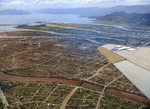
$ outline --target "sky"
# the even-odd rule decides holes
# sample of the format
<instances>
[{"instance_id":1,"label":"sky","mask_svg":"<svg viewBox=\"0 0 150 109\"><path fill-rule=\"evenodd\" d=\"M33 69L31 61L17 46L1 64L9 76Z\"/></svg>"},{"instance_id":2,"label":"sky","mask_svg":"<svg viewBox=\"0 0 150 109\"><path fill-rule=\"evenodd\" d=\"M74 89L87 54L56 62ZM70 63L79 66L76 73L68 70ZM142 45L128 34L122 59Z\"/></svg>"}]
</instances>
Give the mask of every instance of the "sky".
<instances>
[{"instance_id":1,"label":"sky","mask_svg":"<svg viewBox=\"0 0 150 109\"><path fill-rule=\"evenodd\" d=\"M146 5L150 4L150 0L0 0L0 10L7 9L19 9L26 10L33 9L50 8L68 8L85 7L99 7L103 8L108 7L112 7L120 5Z\"/></svg>"}]
</instances>

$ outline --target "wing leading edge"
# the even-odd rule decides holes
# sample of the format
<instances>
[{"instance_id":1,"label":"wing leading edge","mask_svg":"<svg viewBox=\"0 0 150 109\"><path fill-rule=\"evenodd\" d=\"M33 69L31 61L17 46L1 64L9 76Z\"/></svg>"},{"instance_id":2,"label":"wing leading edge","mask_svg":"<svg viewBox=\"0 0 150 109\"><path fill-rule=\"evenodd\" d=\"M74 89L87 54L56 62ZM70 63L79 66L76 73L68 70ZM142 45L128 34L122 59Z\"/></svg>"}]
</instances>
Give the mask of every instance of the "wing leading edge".
<instances>
[{"instance_id":1,"label":"wing leading edge","mask_svg":"<svg viewBox=\"0 0 150 109\"><path fill-rule=\"evenodd\" d=\"M112 63L130 80L149 100L150 98L150 64L150 48L132 47L124 46L109 44L107 45L105 45L98 48L99 51Z\"/></svg>"}]
</instances>

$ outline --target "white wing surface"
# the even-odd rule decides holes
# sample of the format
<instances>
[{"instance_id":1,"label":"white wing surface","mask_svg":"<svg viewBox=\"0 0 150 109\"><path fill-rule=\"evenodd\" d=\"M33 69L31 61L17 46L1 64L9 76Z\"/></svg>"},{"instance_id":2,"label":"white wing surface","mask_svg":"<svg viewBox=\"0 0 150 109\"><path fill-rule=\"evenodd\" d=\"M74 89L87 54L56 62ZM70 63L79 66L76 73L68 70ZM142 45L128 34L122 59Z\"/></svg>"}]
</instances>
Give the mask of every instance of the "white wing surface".
<instances>
[{"instance_id":1,"label":"white wing surface","mask_svg":"<svg viewBox=\"0 0 150 109\"><path fill-rule=\"evenodd\" d=\"M121 71L133 84L149 99L150 99L150 48L134 47L125 46L109 44L99 47L98 49L101 53Z\"/></svg>"}]
</instances>

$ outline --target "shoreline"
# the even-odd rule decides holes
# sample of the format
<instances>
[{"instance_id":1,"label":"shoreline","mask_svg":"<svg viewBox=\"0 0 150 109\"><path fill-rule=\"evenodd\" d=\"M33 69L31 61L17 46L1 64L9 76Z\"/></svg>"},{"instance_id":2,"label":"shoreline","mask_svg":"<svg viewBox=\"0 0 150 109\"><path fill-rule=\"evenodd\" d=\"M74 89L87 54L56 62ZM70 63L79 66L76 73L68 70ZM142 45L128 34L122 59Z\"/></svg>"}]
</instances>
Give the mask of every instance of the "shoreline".
<instances>
[{"instance_id":1,"label":"shoreline","mask_svg":"<svg viewBox=\"0 0 150 109\"><path fill-rule=\"evenodd\" d=\"M116 25L104 23L94 23L94 20L93 23L83 22L85 23L65 23L52 21L50 22L46 22L40 23L42 22L37 22L22 24L0 24L0 29L3 29L3 30L3 31L0 30L0 32L7 32L6 31L6 29L5 31L4 28L10 28L10 30L7 30L8 31L24 31L28 30L28 29L19 29L15 27L20 25L35 26L39 26L45 24L43 25L54 27L73 29L76 30L76 29L78 30L82 30L82 28L77 28L73 26L70 25L97 25L109 27L112 27L124 30L131 31L142 31L144 30L146 32L150 32L150 26L148 29L146 26L140 27L142 26L135 27L137 26L133 26L129 25L131 26L123 25ZM95 31L95 30L83 28L83 30L91 31ZM31 29L29 29L30 30L34 31ZM67 26L62 26L65 25Z\"/></svg>"}]
</instances>

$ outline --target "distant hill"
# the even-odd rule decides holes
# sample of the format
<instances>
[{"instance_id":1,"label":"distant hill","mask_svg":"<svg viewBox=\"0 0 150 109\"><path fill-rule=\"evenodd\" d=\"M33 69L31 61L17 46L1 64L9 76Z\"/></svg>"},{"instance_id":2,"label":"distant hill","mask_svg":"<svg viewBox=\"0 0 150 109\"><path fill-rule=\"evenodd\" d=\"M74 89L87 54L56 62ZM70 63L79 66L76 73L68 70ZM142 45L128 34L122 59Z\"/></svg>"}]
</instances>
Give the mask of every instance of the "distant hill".
<instances>
[{"instance_id":1,"label":"distant hill","mask_svg":"<svg viewBox=\"0 0 150 109\"><path fill-rule=\"evenodd\" d=\"M148 14L131 13L129 14L125 12L114 12L114 13L106 15L102 17L100 16L96 16L92 18L94 18L98 21L112 24L125 24L140 25L145 25L150 26L150 13Z\"/></svg>"},{"instance_id":2,"label":"distant hill","mask_svg":"<svg viewBox=\"0 0 150 109\"><path fill-rule=\"evenodd\" d=\"M127 13L150 13L150 5L136 5L132 6L120 6L108 8L103 8L93 7L89 7L73 8L59 8L53 9L55 8L50 8L35 10L32 12L37 13L53 14L74 14L84 16L103 16L107 14L111 14L111 13L119 11L123 11Z\"/></svg>"},{"instance_id":3,"label":"distant hill","mask_svg":"<svg viewBox=\"0 0 150 109\"><path fill-rule=\"evenodd\" d=\"M12 9L8 9L4 10L0 10L0 15L27 15L32 13L29 12L20 10Z\"/></svg>"},{"instance_id":4,"label":"distant hill","mask_svg":"<svg viewBox=\"0 0 150 109\"><path fill-rule=\"evenodd\" d=\"M115 12L119 11L117 12L123 11L127 13L150 13L150 5L135 5L131 6L121 6L113 7L107 10L110 10Z\"/></svg>"},{"instance_id":5,"label":"distant hill","mask_svg":"<svg viewBox=\"0 0 150 109\"><path fill-rule=\"evenodd\" d=\"M35 13L53 14L71 14L80 15L84 16L95 15L99 12L99 8L95 7L85 7L87 8L82 7L80 8L55 8L57 9L51 8L36 10L32 11Z\"/></svg>"}]
</instances>

